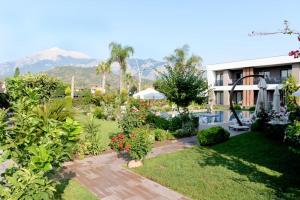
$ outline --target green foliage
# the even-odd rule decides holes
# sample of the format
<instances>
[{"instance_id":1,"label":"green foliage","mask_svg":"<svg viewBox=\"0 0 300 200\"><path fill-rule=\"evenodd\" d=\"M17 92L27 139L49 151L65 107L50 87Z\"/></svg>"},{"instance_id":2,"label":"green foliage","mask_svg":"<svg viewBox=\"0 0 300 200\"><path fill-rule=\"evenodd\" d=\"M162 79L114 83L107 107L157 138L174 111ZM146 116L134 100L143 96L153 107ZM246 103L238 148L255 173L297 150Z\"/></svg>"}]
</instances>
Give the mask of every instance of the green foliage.
<instances>
[{"instance_id":1,"label":"green foliage","mask_svg":"<svg viewBox=\"0 0 300 200\"><path fill-rule=\"evenodd\" d=\"M166 95L167 99L175 103L179 107L183 108L183 111L186 112L188 107L193 101L202 104L206 99L206 95L208 87L207 82L203 77L202 71L199 71L197 67L200 61L200 57L194 56L194 55L187 59L188 50L188 46L184 46L184 47L180 49L176 49L174 54L165 59L170 63L165 66L165 71L160 73L159 77L155 84L156 89Z\"/></svg>"},{"instance_id":2,"label":"green foliage","mask_svg":"<svg viewBox=\"0 0 300 200\"><path fill-rule=\"evenodd\" d=\"M9 106L9 96L8 95L4 93L0 93L0 108L8 108Z\"/></svg>"},{"instance_id":3,"label":"green foliage","mask_svg":"<svg viewBox=\"0 0 300 200\"><path fill-rule=\"evenodd\" d=\"M289 111L290 110L294 110L297 106L297 105L296 101L295 96L291 95L299 89L297 82L294 76L290 75L288 79L287 78L283 84L283 88L282 88L285 93L286 97L286 103Z\"/></svg>"},{"instance_id":4,"label":"green foliage","mask_svg":"<svg viewBox=\"0 0 300 200\"><path fill-rule=\"evenodd\" d=\"M155 140L158 141L164 141L168 139L169 138L169 134L171 134L167 131L162 129L156 128L158 129L155 129L151 131L154 136L155 136Z\"/></svg>"},{"instance_id":5,"label":"green foliage","mask_svg":"<svg viewBox=\"0 0 300 200\"><path fill-rule=\"evenodd\" d=\"M126 141L127 139L125 134L121 133L116 133L118 134L114 134L111 138L110 147L114 150L119 153L120 152L125 149L124 148L125 146L127 141Z\"/></svg>"},{"instance_id":6,"label":"green foliage","mask_svg":"<svg viewBox=\"0 0 300 200\"><path fill-rule=\"evenodd\" d=\"M249 108L249 111L254 112L255 110L255 106L253 106Z\"/></svg>"},{"instance_id":7,"label":"green foliage","mask_svg":"<svg viewBox=\"0 0 300 200\"><path fill-rule=\"evenodd\" d=\"M7 78L5 82L6 84L6 89L11 101L15 102L25 96L32 97L32 93L35 93L36 95L35 99L39 102L44 102L49 99L54 92L57 88L60 83L58 79L47 76L49 75L41 74L27 74L27 75L9 78Z\"/></svg>"},{"instance_id":8,"label":"green foliage","mask_svg":"<svg viewBox=\"0 0 300 200\"><path fill-rule=\"evenodd\" d=\"M299 121L295 121L292 125L289 125L286 129L284 139L284 141L293 146L297 146L300 147L300 123Z\"/></svg>"},{"instance_id":9,"label":"green foliage","mask_svg":"<svg viewBox=\"0 0 300 200\"><path fill-rule=\"evenodd\" d=\"M145 124L145 122L147 114L145 111L141 111L133 110L131 109L126 112L118 123L119 123L119 126L123 131L126 135L130 134L134 128L136 128L140 127Z\"/></svg>"},{"instance_id":10,"label":"green foliage","mask_svg":"<svg viewBox=\"0 0 300 200\"><path fill-rule=\"evenodd\" d=\"M251 125L251 130L254 131L262 131L262 132L266 131L266 130L268 126L267 122L269 122L271 118L271 116L263 109L260 110L262 111L257 114L257 118L255 122Z\"/></svg>"},{"instance_id":11,"label":"green foliage","mask_svg":"<svg viewBox=\"0 0 300 200\"><path fill-rule=\"evenodd\" d=\"M144 130L145 131L139 130L141 131L134 132L131 134L130 135L127 143L125 147L125 149L128 153L131 159L135 160L139 160L144 159L147 154L151 151L152 145L149 132Z\"/></svg>"},{"instance_id":12,"label":"green foliage","mask_svg":"<svg viewBox=\"0 0 300 200\"><path fill-rule=\"evenodd\" d=\"M188 137L194 135L195 135L196 131L195 133L195 126L193 122L191 121L187 122L182 125L182 128L176 130L174 134L173 134L174 136L179 138L184 137Z\"/></svg>"},{"instance_id":13,"label":"green foliage","mask_svg":"<svg viewBox=\"0 0 300 200\"><path fill-rule=\"evenodd\" d=\"M223 128L219 126L215 126L213 127L199 131L197 136L199 144L205 146L213 145L216 144L221 143L229 139L230 133Z\"/></svg>"},{"instance_id":14,"label":"green foliage","mask_svg":"<svg viewBox=\"0 0 300 200\"><path fill-rule=\"evenodd\" d=\"M118 62L120 66L121 73L120 74L120 93L121 93L123 88L125 85L125 78L127 67L127 63L126 59L130 57L134 53L134 49L132 47L128 46L122 46L121 44L113 42L112 41L109 45L110 51L110 57L108 63L110 65L114 62Z\"/></svg>"},{"instance_id":15,"label":"green foliage","mask_svg":"<svg viewBox=\"0 0 300 200\"><path fill-rule=\"evenodd\" d=\"M14 199L24 200L31 199L36 199L34 200L43 199L47 200L50 199L54 199L55 189L55 182L46 177L42 172L36 173L32 171L28 170L24 168L21 168L11 174L6 174L4 177L8 186L8 187L0 183L0 198L13 200Z\"/></svg>"},{"instance_id":16,"label":"green foliage","mask_svg":"<svg viewBox=\"0 0 300 200\"><path fill-rule=\"evenodd\" d=\"M14 73L14 77L16 77L20 76L20 71L19 67L16 67Z\"/></svg>"},{"instance_id":17,"label":"green foliage","mask_svg":"<svg viewBox=\"0 0 300 200\"><path fill-rule=\"evenodd\" d=\"M21 90L26 94L30 94L22 97L18 97L12 104L14 112L12 117L6 119L5 111L1 110L0 137L0 147L4 153L0 156L0 160L4 161L8 159L12 160L16 165L2 174L2 182L0 182L1 188L6 191L13 191L15 196L3 196L15 199L53 199L54 187L57 183L50 180L49 175L57 172L63 162L69 159L73 155L79 134L81 133L81 127L77 122L68 117L70 113L66 112L62 105L64 105L56 102L52 102L42 105L38 105L37 90L26 87ZM22 198L17 196L21 194ZM15 181L23 183L19 184ZM14 92L19 93L19 91Z\"/></svg>"},{"instance_id":18,"label":"green foliage","mask_svg":"<svg viewBox=\"0 0 300 200\"><path fill-rule=\"evenodd\" d=\"M157 116L151 113L149 113L146 117L146 124L148 124L154 128L162 129L167 130L169 129L169 121L166 119L159 116Z\"/></svg>"},{"instance_id":19,"label":"green foliage","mask_svg":"<svg viewBox=\"0 0 300 200\"><path fill-rule=\"evenodd\" d=\"M241 106L238 104L236 104L232 107L236 110L242 110Z\"/></svg>"},{"instance_id":20,"label":"green foliage","mask_svg":"<svg viewBox=\"0 0 300 200\"><path fill-rule=\"evenodd\" d=\"M104 111L102 107L96 107L93 112L94 117L96 117L98 119L104 119L105 118Z\"/></svg>"},{"instance_id":21,"label":"green foliage","mask_svg":"<svg viewBox=\"0 0 300 200\"><path fill-rule=\"evenodd\" d=\"M81 136L80 143L78 151L83 154L90 155L97 155L101 153L106 150L108 146L109 140L108 136L104 134L101 134L100 129L100 125L96 123L94 117L90 117L84 124L84 132Z\"/></svg>"},{"instance_id":22,"label":"green foliage","mask_svg":"<svg viewBox=\"0 0 300 200\"><path fill-rule=\"evenodd\" d=\"M71 92L71 88L69 87L67 87L64 92L66 96L70 96L72 91Z\"/></svg>"}]
</instances>

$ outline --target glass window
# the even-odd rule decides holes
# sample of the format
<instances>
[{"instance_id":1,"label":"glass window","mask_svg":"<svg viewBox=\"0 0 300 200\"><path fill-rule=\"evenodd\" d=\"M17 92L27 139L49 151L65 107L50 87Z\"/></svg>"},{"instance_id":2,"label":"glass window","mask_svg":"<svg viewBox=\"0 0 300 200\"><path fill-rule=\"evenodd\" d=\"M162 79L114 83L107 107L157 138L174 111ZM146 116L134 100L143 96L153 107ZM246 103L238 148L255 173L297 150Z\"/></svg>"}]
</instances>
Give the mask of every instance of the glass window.
<instances>
[{"instance_id":1,"label":"glass window","mask_svg":"<svg viewBox=\"0 0 300 200\"><path fill-rule=\"evenodd\" d=\"M290 76L292 72L292 70L290 69L283 69L285 70L281 70L281 79L284 80Z\"/></svg>"},{"instance_id":2,"label":"glass window","mask_svg":"<svg viewBox=\"0 0 300 200\"><path fill-rule=\"evenodd\" d=\"M223 91L216 91L215 94L215 104L218 105L223 105Z\"/></svg>"},{"instance_id":3,"label":"glass window","mask_svg":"<svg viewBox=\"0 0 300 200\"><path fill-rule=\"evenodd\" d=\"M263 71L259 72L259 75L263 75L265 78L269 79L270 77L270 71Z\"/></svg>"}]
</instances>

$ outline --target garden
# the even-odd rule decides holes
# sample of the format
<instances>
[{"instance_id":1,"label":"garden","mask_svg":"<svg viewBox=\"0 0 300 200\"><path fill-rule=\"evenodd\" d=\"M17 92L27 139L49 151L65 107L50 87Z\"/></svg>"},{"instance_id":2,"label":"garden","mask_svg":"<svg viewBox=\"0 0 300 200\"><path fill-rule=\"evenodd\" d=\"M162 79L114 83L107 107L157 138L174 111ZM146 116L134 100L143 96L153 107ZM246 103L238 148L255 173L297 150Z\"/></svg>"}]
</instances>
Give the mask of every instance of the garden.
<instances>
[{"instance_id":1,"label":"garden","mask_svg":"<svg viewBox=\"0 0 300 200\"><path fill-rule=\"evenodd\" d=\"M256 120L251 126L251 132L231 138L229 132L220 126L216 126L198 131L198 118L191 114L190 109L202 109L208 102L207 95L209 91L206 80L197 66L201 59L197 56L188 57L188 46L174 50L174 54L165 58L170 64L165 66L165 71L161 72L154 85L155 89L165 95L166 99L156 100L133 98L123 79L127 73L121 72L120 91L96 91L93 95L88 89L76 91L76 99L72 94L71 86L57 79L44 74L33 74L17 75L6 79L6 94L1 94L0 127L0 199L96 199L95 195L74 179L75 174L64 172L64 162L79 160L115 151L119 157L125 158L131 170L194 199L297 199L300 194L300 183L298 178L300 163L299 157L300 137L300 110L293 93L299 89L291 76L284 85L290 123L283 125L271 125L270 121L281 116L277 113L271 112L261 109ZM162 155L155 158L146 159L154 146L168 144L173 140L192 136L196 139L200 145L179 152ZM111 60L99 64L99 73L106 74L111 62L120 60L119 55L112 53ZM132 49L112 43L111 50L126 51L124 61ZM178 115L171 117L159 116L159 112L167 112L175 108ZM236 104L235 108L242 109Z\"/></svg>"}]
</instances>

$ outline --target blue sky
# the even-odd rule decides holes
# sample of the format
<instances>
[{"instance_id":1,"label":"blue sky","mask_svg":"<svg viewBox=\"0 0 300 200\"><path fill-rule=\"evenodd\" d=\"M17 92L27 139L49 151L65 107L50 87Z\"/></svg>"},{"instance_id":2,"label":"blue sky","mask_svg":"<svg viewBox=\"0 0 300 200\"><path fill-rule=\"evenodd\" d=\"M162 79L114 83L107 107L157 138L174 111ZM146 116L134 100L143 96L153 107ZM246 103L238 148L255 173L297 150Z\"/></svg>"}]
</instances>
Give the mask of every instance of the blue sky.
<instances>
[{"instance_id":1,"label":"blue sky","mask_svg":"<svg viewBox=\"0 0 300 200\"><path fill-rule=\"evenodd\" d=\"M286 1L282 0L270 1L255 0L243 1L227 1L173 0L84 0L42 0L18 0L0 0L0 63L6 61L17 59L46 48L57 47L84 52L92 57L101 59L109 57L108 45L111 41L115 41L133 46L135 50L134 57L143 58L152 58L160 60L165 56L170 54L175 48L189 43L192 52L202 57L205 64L260 57L281 55L285 55L291 50L300 46L295 37L279 35L275 36L251 37L246 35L253 30L262 31L274 31L282 27L283 20L289 20L291 27L300 31L299 1L293 0Z\"/></svg>"}]
</instances>

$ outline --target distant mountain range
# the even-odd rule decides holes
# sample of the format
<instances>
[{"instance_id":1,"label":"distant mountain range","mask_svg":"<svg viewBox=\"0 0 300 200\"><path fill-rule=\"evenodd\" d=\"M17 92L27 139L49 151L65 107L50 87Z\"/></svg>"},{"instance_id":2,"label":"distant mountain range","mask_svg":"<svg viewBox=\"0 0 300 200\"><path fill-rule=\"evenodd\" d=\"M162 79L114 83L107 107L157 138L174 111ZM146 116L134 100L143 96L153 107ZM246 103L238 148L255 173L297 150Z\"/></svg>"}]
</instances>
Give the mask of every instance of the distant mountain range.
<instances>
[{"instance_id":1,"label":"distant mountain range","mask_svg":"<svg viewBox=\"0 0 300 200\"><path fill-rule=\"evenodd\" d=\"M57 77L65 82L70 83L71 81L71 77L74 76L75 80L75 87L78 88L87 88L91 86L92 84L96 84L101 85L101 75L97 75L96 72L96 67L83 67L69 66L65 66L63 67L56 67L46 71L47 74L53 77ZM119 84L119 76L113 73L112 73L107 76L106 82L108 89L113 89L111 90L118 88ZM148 87L152 85L153 84L153 80L146 79L142 79L142 87ZM137 86L137 80L138 80L136 76L134 76L135 77L133 77Z\"/></svg>"},{"instance_id":2,"label":"distant mountain range","mask_svg":"<svg viewBox=\"0 0 300 200\"><path fill-rule=\"evenodd\" d=\"M90 82L95 79L88 78L95 75L95 67L99 61L83 53L79 52L66 50L58 48L51 48L36 53L27 57L13 61L2 63L0 63L0 80L13 75L15 67L19 67L22 74L29 72L35 73L40 72L46 72L52 75L67 78L65 80L69 80L73 70L77 76L88 71L92 72L88 75L86 74L83 78L91 80L84 80ZM132 75L137 76L138 72L138 66L140 67L142 74L143 79L155 80L156 75L155 69L161 69L165 63L151 59L128 59L128 71L132 73ZM113 74L119 73L119 66L115 62L112 66L112 70ZM64 72L69 72L64 75L59 73L63 73Z\"/></svg>"}]
</instances>

